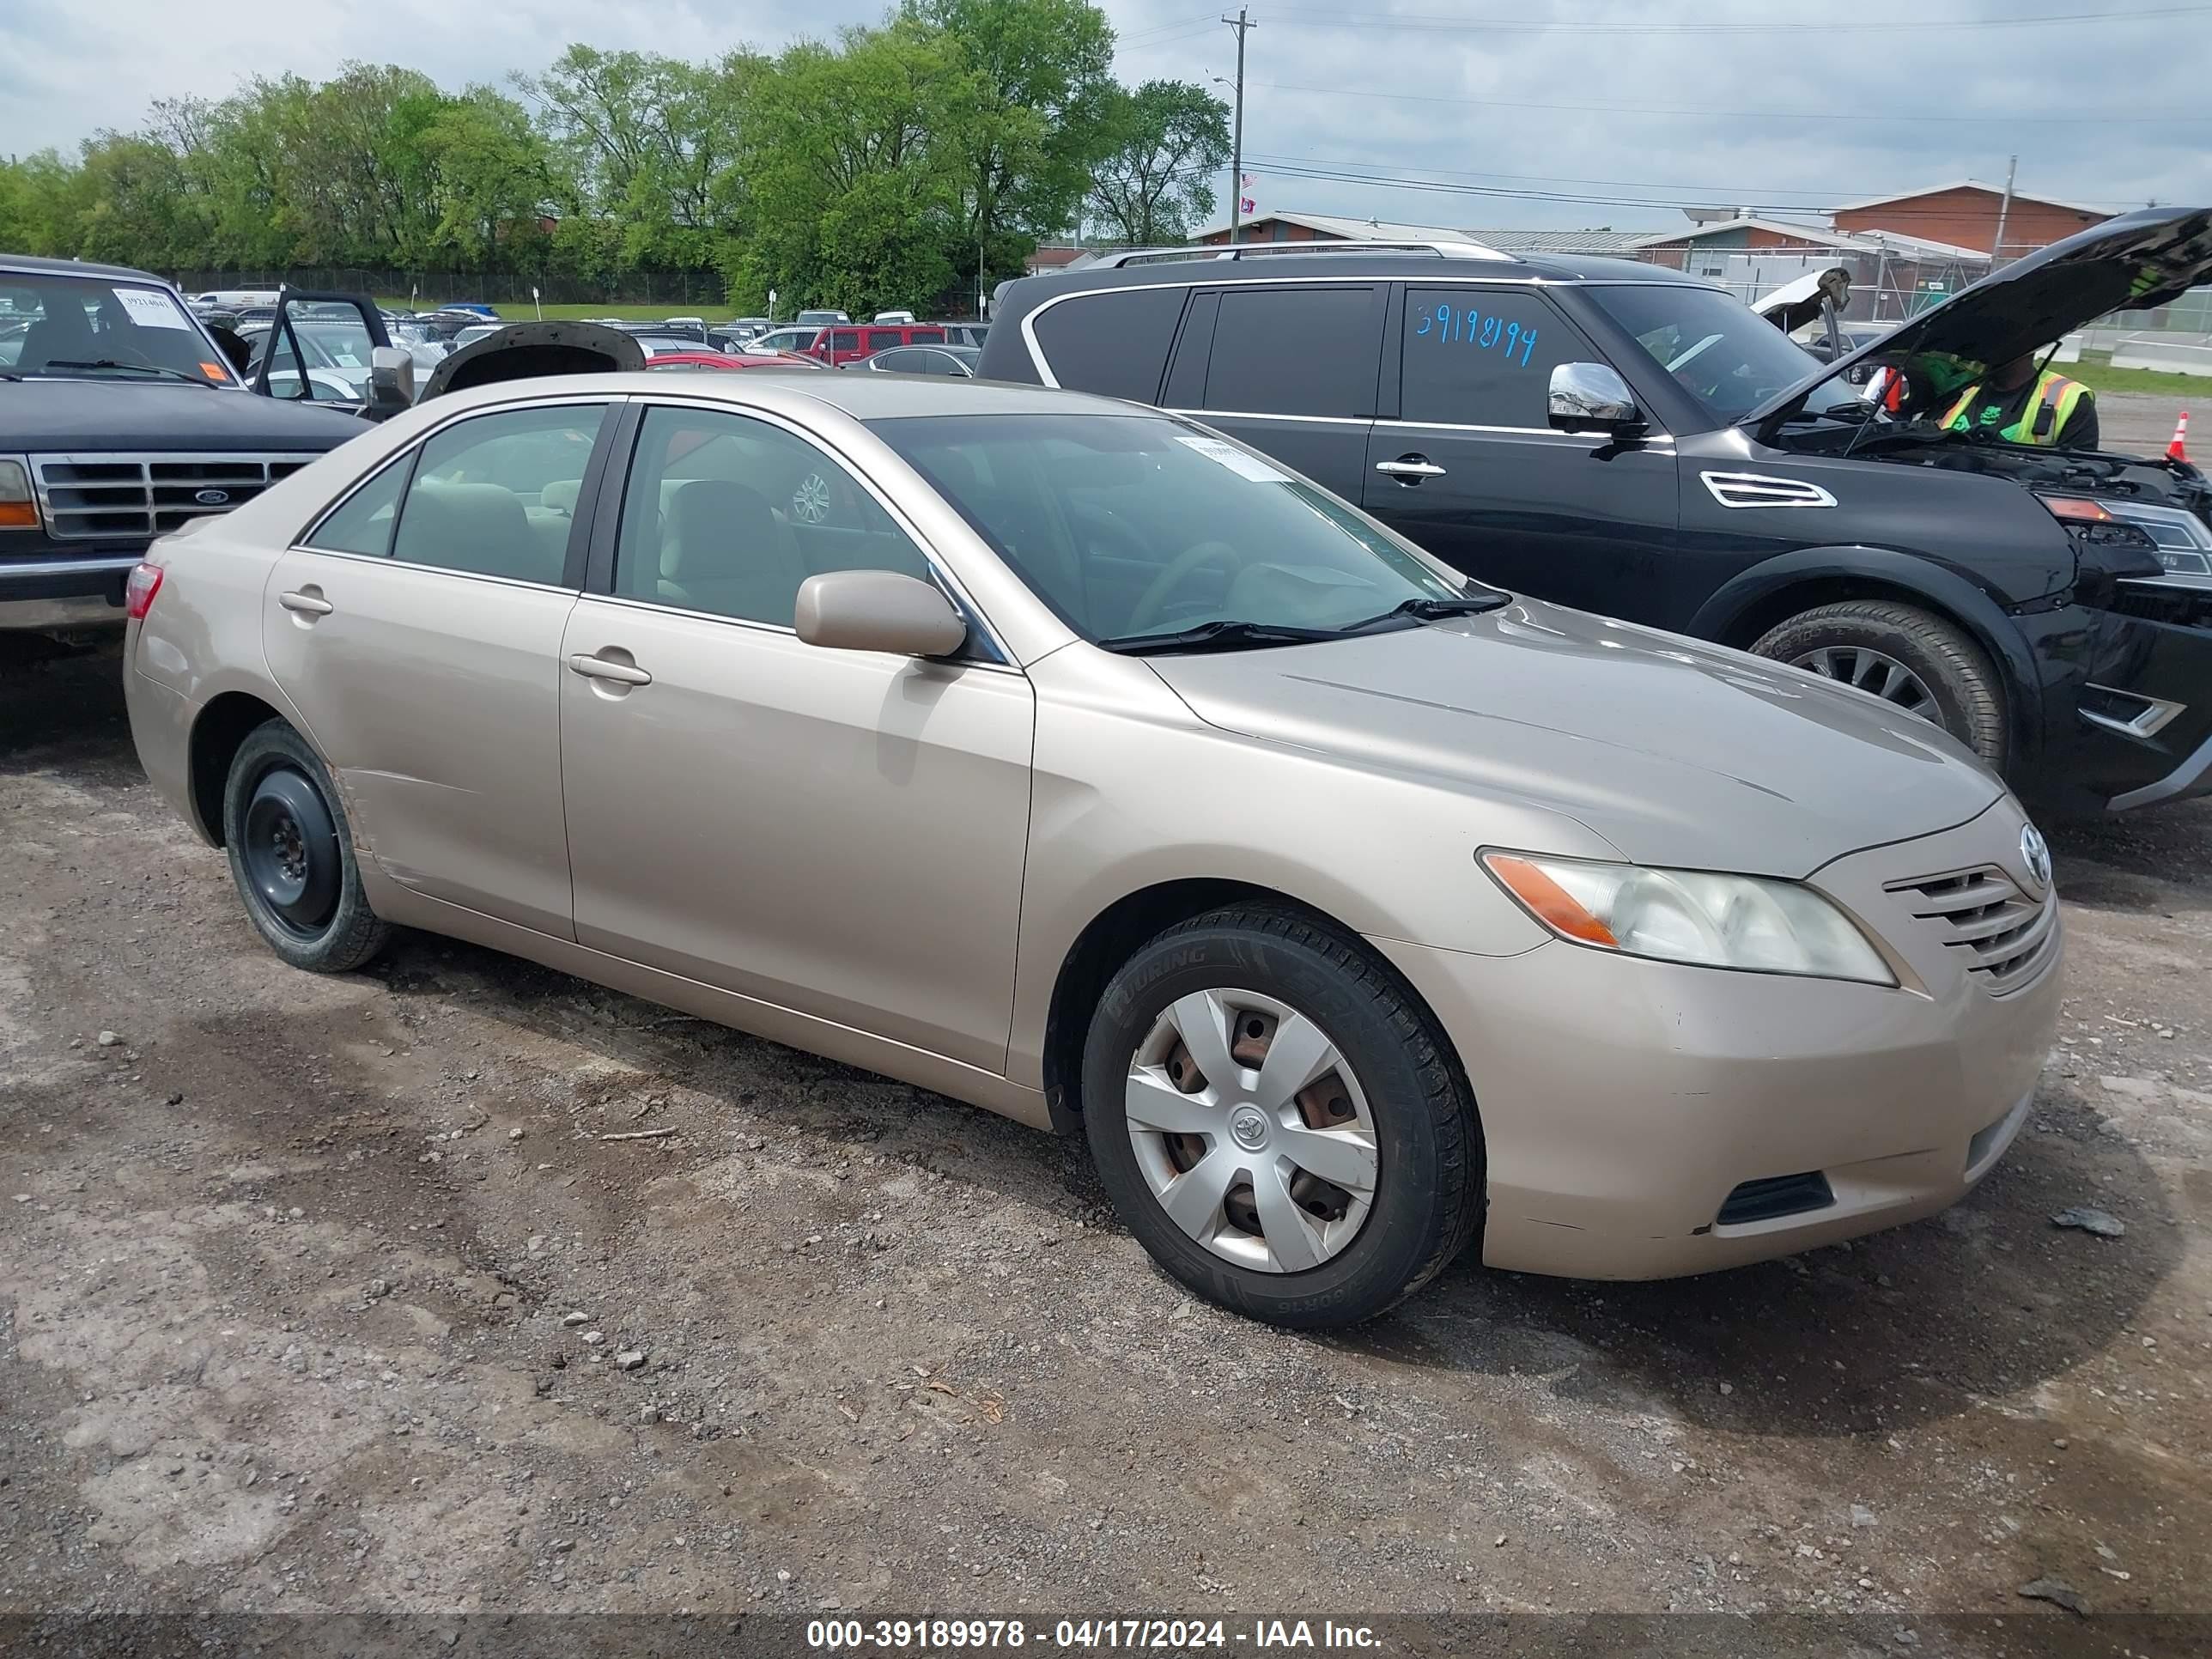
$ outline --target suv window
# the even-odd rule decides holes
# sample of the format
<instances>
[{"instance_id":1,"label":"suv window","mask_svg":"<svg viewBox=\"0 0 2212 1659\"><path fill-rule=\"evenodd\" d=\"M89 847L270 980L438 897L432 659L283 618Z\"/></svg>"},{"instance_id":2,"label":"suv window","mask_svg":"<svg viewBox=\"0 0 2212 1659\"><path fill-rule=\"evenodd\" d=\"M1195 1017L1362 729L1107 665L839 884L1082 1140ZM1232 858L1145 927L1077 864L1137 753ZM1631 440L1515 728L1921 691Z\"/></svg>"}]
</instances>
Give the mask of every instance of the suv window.
<instances>
[{"instance_id":1,"label":"suv window","mask_svg":"<svg viewBox=\"0 0 2212 1659\"><path fill-rule=\"evenodd\" d=\"M902 529L841 464L806 441L769 422L720 411L660 406L645 414L622 512L612 588L619 595L750 622L792 627L798 589L810 575L846 569L886 569L928 580L927 562Z\"/></svg>"},{"instance_id":2,"label":"suv window","mask_svg":"<svg viewBox=\"0 0 2212 1659\"><path fill-rule=\"evenodd\" d=\"M868 331L866 349L871 352L895 348L903 343L901 331L894 329Z\"/></svg>"},{"instance_id":3,"label":"suv window","mask_svg":"<svg viewBox=\"0 0 2212 1659\"><path fill-rule=\"evenodd\" d=\"M444 429L425 442L402 507L391 552L398 560L462 572L553 585L563 585L574 505L605 409L593 404L520 410L476 416Z\"/></svg>"},{"instance_id":4,"label":"suv window","mask_svg":"<svg viewBox=\"0 0 2212 1659\"><path fill-rule=\"evenodd\" d=\"M398 502L410 471L407 457L404 456L387 465L319 524L302 544L319 550L381 556L391 554Z\"/></svg>"},{"instance_id":5,"label":"suv window","mask_svg":"<svg viewBox=\"0 0 2212 1659\"><path fill-rule=\"evenodd\" d=\"M1406 421L1546 428L1551 369L1562 362L1592 360L1597 354L1541 296L1527 289L1459 288L1408 289L1406 295L1401 360L1401 417Z\"/></svg>"},{"instance_id":6,"label":"suv window","mask_svg":"<svg viewBox=\"0 0 2212 1659\"><path fill-rule=\"evenodd\" d=\"M1032 331L1055 378L1061 386L1148 403L1155 399L1183 305L1185 289L1171 287L1110 291L1072 298L1050 306L1035 315Z\"/></svg>"},{"instance_id":7,"label":"suv window","mask_svg":"<svg viewBox=\"0 0 2212 1659\"><path fill-rule=\"evenodd\" d=\"M1372 415L1378 369L1380 325L1374 287L1283 287L1224 292L1215 326L1205 390L1205 408L1225 411L1359 417Z\"/></svg>"},{"instance_id":8,"label":"suv window","mask_svg":"<svg viewBox=\"0 0 2212 1659\"><path fill-rule=\"evenodd\" d=\"M861 335L860 331L835 331L830 336L830 349L836 352L847 352L859 349Z\"/></svg>"}]
</instances>

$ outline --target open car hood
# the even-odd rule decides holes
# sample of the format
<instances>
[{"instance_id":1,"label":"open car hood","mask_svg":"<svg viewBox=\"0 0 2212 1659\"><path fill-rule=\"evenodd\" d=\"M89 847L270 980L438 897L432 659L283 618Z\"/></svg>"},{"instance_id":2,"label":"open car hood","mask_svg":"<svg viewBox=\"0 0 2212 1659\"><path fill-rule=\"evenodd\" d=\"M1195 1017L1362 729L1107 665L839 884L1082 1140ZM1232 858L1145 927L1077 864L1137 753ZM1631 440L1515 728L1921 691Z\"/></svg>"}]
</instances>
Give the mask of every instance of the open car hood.
<instances>
[{"instance_id":1,"label":"open car hood","mask_svg":"<svg viewBox=\"0 0 2212 1659\"><path fill-rule=\"evenodd\" d=\"M1925 354L1946 354L1983 364L2001 364L2048 346L2064 334L2118 308L2146 309L2170 302L2190 289L2212 280L2212 207L2149 209L2118 216L2011 263L1758 406L1739 423L1752 427L1794 405L1823 383L1869 361L1899 362Z\"/></svg>"},{"instance_id":2,"label":"open car hood","mask_svg":"<svg viewBox=\"0 0 2212 1659\"><path fill-rule=\"evenodd\" d=\"M1824 302L1832 301L1839 314L1849 301L1851 273L1843 266L1833 266L1820 270L1810 271L1753 301L1751 309L1788 333L1820 317Z\"/></svg>"},{"instance_id":3,"label":"open car hood","mask_svg":"<svg viewBox=\"0 0 2212 1659\"><path fill-rule=\"evenodd\" d=\"M631 334L602 325L579 322L531 322L511 325L441 359L416 398L418 403L451 391L521 379L589 373L635 371L645 368L647 354Z\"/></svg>"}]
</instances>

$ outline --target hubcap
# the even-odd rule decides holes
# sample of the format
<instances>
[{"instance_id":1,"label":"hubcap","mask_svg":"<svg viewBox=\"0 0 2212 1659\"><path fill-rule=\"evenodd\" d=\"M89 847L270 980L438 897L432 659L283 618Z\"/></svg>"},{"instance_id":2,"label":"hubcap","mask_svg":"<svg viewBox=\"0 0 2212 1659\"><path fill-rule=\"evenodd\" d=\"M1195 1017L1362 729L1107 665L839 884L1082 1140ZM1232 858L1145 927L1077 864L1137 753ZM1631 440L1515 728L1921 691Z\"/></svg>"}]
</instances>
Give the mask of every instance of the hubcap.
<instances>
[{"instance_id":1,"label":"hubcap","mask_svg":"<svg viewBox=\"0 0 2212 1659\"><path fill-rule=\"evenodd\" d=\"M1185 994L1163 1010L1134 1054L1127 1079L1125 1116L1139 1169L1162 1208L1186 1234L1213 1254L1238 1265L1267 1272L1295 1273L1318 1267L1348 1247L1371 1209L1379 1173L1375 1127L1368 1103L1350 1066L1319 1026L1286 1005L1255 993L1224 988Z\"/></svg>"},{"instance_id":2,"label":"hubcap","mask_svg":"<svg viewBox=\"0 0 2212 1659\"><path fill-rule=\"evenodd\" d=\"M342 867L336 826L318 788L303 773L285 765L272 769L259 780L247 805L240 845L248 883L272 921L289 933L310 940L321 933L336 911L342 886Z\"/></svg>"},{"instance_id":3,"label":"hubcap","mask_svg":"<svg viewBox=\"0 0 2212 1659\"><path fill-rule=\"evenodd\" d=\"M1908 713L1942 725L1941 711L1929 688L1911 668L1887 654L1861 646L1819 647L1793 659L1793 665L1871 693Z\"/></svg>"}]
</instances>

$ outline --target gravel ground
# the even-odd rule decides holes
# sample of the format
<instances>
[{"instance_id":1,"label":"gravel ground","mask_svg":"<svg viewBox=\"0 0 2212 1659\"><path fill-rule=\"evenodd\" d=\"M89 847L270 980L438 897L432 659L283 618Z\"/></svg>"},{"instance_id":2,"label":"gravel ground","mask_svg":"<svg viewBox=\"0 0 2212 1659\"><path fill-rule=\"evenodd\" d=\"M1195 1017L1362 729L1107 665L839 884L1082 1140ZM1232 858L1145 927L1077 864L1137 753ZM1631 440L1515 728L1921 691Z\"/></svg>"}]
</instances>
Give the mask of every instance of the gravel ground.
<instances>
[{"instance_id":1,"label":"gravel ground","mask_svg":"<svg viewBox=\"0 0 2212 1659\"><path fill-rule=\"evenodd\" d=\"M2015 1635L2070 1632L2078 1615L2019 1591L2055 1579L2094 1615L2207 1609L2212 1576L2212 810L2202 805L2056 835L2071 941L2066 1012L2031 1127L1970 1200L1934 1221L1796 1260L1670 1285L1593 1286L1456 1267L1401 1312L1343 1340L1273 1333L1186 1300L1110 1219L1079 1146L477 949L413 936L367 974L324 980L287 970L250 933L219 855L194 843L139 775L107 662L19 672L0 702L0 1610L942 1612L1765 1612L2002 1615ZM2122 1219L2122 1238L2054 1227L2052 1213L2084 1204Z\"/></svg>"}]
</instances>

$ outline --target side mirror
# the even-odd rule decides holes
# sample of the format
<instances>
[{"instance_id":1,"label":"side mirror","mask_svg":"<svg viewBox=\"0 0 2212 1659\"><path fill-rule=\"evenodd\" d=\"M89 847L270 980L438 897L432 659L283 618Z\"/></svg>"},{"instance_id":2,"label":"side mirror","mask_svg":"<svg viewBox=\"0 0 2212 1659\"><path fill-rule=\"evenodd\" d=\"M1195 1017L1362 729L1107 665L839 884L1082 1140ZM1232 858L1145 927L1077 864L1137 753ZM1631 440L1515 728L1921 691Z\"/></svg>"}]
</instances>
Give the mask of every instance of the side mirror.
<instances>
[{"instance_id":1,"label":"side mirror","mask_svg":"<svg viewBox=\"0 0 2212 1659\"><path fill-rule=\"evenodd\" d=\"M1547 405L1549 425L1564 431L1599 431L1628 436L1644 428L1645 422L1629 386L1610 365L1591 362L1567 362L1555 367L1551 373Z\"/></svg>"},{"instance_id":2,"label":"side mirror","mask_svg":"<svg viewBox=\"0 0 2212 1659\"><path fill-rule=\"evenodd\" d=\"M380 420L410 408L415 398L414 360L411 353L402 347L381 346L372 348L367 413L371 419Z\"/></svg>"},{"instance_id":3,"label":"side mirror","mask_svg":"<svg viewBox=\"0 0 2212 1659\"><path fill-rule=\"evenodd\" d=\"M915 657L944 657L957 650L967 638L967 627L952 605L935 586L912 577L885 570L848 570L810 576L798 590L793 625L799 639L813 646Z\"/></svg>"}]
</instances>

